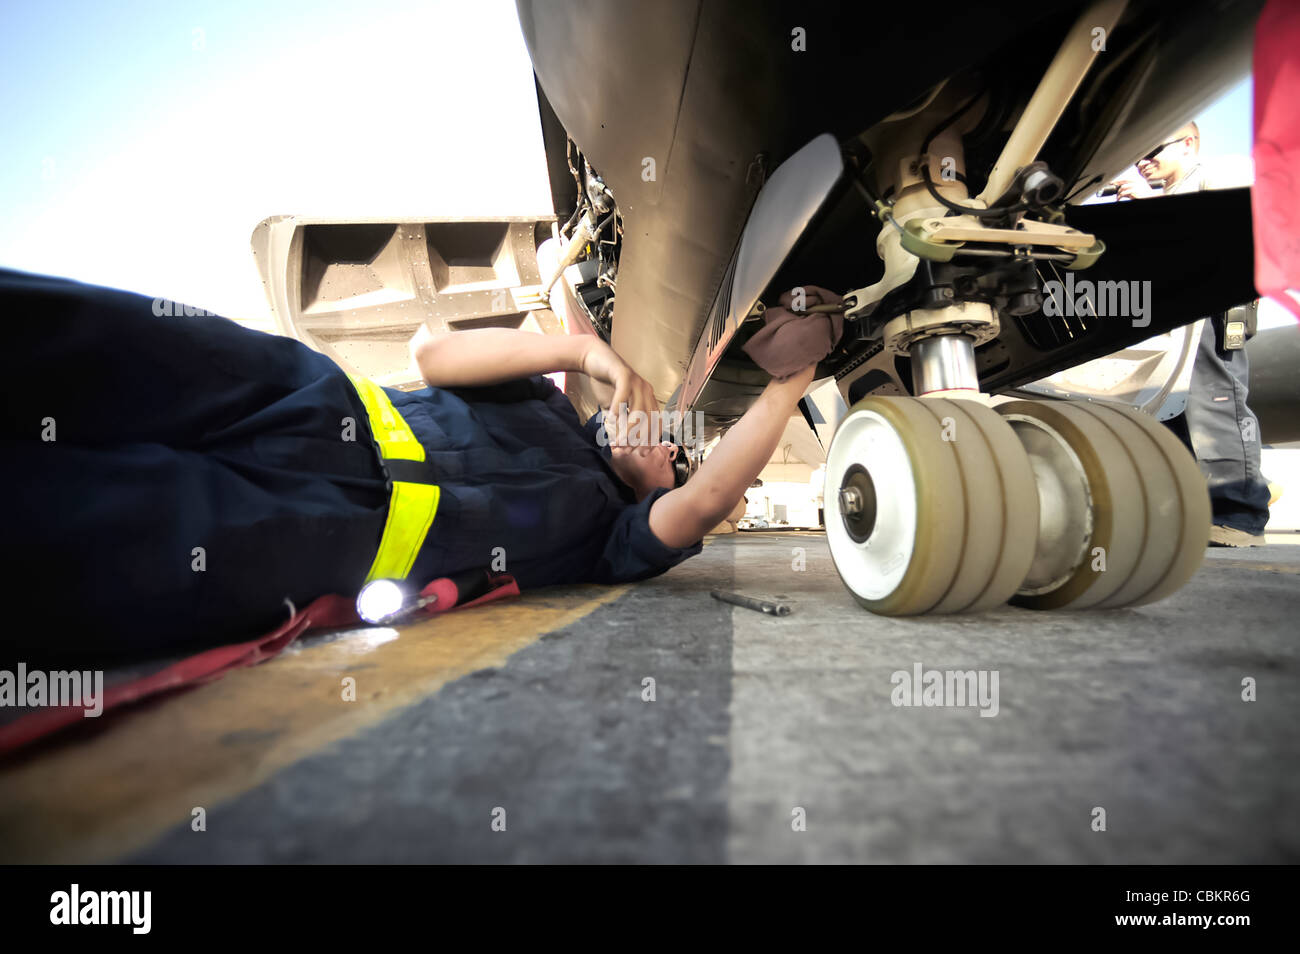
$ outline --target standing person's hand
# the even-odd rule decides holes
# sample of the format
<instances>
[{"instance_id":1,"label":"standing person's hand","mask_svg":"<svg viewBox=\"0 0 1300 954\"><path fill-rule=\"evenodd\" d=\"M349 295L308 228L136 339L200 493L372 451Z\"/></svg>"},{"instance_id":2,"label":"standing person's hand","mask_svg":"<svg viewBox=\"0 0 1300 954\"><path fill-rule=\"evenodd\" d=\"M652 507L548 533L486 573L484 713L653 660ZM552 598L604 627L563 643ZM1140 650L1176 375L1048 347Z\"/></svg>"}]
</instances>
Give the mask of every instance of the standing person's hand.
<instances>
[{"instance_id":1,"label":"standing person's hand","mask_svg":"<svg viewBox=\"0 0 1300 954\"><path fill-rule=\"evenodd\" d=\"M1125 179L1111 183L1117 190L1116 195L1117 199L1134 199L1147 198L1157 194L1144 180L1134 179Z\"/></svg>"}]
</instances>

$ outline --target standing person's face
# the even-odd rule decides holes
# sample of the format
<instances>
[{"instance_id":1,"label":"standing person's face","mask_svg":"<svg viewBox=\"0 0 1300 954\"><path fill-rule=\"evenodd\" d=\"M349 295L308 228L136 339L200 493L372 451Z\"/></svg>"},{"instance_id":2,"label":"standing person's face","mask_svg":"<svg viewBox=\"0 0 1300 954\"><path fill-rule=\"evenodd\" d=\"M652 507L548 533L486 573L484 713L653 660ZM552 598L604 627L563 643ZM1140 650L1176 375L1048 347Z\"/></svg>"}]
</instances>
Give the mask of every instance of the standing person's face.
<instances>
[{"instance_id":1,"label":"standing person's face","mask_svg":"<svg viewBox=\"0 0 1300 954\"><path fill-rule=\"evenodd\" d=\"M1137 162L1136 168L1148 183L1160 180L1166 180L1183 175L1195 156L1194 140L1192 136L1186 136L1165 143L1155 151Z\"/></svg>"}]
</instances>

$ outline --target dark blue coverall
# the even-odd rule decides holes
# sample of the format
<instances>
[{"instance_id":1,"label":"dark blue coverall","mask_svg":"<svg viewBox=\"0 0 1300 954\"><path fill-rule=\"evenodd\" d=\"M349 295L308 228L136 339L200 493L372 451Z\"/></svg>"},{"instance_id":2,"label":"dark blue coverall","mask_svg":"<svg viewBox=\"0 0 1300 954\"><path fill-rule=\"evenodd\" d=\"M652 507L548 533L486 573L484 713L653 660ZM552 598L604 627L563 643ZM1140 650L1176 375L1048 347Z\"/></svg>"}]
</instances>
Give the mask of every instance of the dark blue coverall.
<instances>
[{"instance_id":1,"label":"dark blue coverall","mask_svg":"<svg viewBox=\"0 0 1300 954\"><path fill-rule=\"evenodd\" d=\"M0 656L29 661L35 655L113 656L182 650L254 638L288 619L287 598L299 609L324 593L357 594L376 554L388 507L388 483L369 431L366 408L337 364L293 339L250 330L219 316L158 317L151 298L60 279L0 270L0 294L9 344L3 412L4 494L8 510L3 562L12 618L28 620L0 635ZM498 555L523 589L561 583L633 581L655 576L701 549L664 547L649 530L647 513L662 489L638 503L595 440L596 422L581 423L571 404L548 380L539 376L495 387L386 392L422 444L441 493L437 514L410 576L418 584L448 573L489 567Z\"/></svg>"}]
</instances>

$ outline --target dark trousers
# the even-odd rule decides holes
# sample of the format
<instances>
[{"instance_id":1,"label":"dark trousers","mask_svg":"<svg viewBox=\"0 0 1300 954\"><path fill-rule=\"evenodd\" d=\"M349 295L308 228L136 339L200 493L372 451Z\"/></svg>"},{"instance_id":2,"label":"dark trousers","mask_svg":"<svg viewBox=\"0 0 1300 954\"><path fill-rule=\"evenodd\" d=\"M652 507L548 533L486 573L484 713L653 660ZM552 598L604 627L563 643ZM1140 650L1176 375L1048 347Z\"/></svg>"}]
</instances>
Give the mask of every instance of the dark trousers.
<instances>
[{"instance_id":1,"label":"dark trousers","mask_svg":"<svg viewBox=\"0 0 1300 954\"><path fill-rule=\"evenodd\" d=\"M298 608L325 592L355 593L376 554L388 499L359 399L336 364L292 339L255 332L217 316L160 316L158 304L141 296L40 276L0 271L0 300L9 342L0 436L4 449L3 492L9 509L3 563L11 610L26 621L0 634L0 655L16 661L68 653L80 658L177 651L256 637L288 618L290 602Z\"/></svg>"},{"instance_id":2,"label":"dark trousers","mask_svg":"<svg viewBox=\"0 0 1300 954\"><path fill-rule=\"evenodd\" d=\"M1211 317L1204 324L1190 383L1187 406L1184 414L1169 423L1194 453L1209 485L1214 523L1251 533L1262 533L1268 520L1269 489L1261 473L1261 448L1259 422L1247 405L1249 374L1248 358L1245 349L1228 351L1221 348L1221 322Z\"/></svg>"}]
</instances>

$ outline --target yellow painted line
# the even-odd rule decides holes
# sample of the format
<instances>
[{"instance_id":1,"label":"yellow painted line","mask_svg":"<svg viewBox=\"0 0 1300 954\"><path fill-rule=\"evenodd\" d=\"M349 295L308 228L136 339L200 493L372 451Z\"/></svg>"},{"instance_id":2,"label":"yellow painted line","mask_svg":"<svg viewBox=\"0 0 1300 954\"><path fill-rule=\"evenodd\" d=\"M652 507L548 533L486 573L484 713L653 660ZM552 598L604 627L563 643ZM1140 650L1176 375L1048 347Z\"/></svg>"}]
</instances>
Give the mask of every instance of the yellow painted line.
<instances>
[{"instance_id":1,"label":"yellow painted line","mask_svg":"<svg viewBox=\"0 0 1300 954\"><path fill-rule=\"evenodd\" d=\"M152 842L168 828L191 819L195 806L208 810L260 784L276 772L331 743L353 735L470 672L503 664L511 654L622 596L628 587L575 586L549 590L392 629L358 629L330 642L286 654L257 667L237 671L216 682L112 717L116 723L90 738L74 740L0 767L0 863L92 863L117 859ZM344 677L355 678L355 701L344 701ZM221 837L212 824L193 837Z\"/></svg>"},{"instance_id":2,"label":"yellow painted line","mask_svg":"<svg viewBox=\"0 0 1300 954\"><path fill-rule=\"evenodd\" d=\"M1295 575L1300 575L1300 566L1296 565L1228 559L1213 559L1205 561L1204 568L1222 568L1239 569Z\"/></svg>"}]
</instances>

